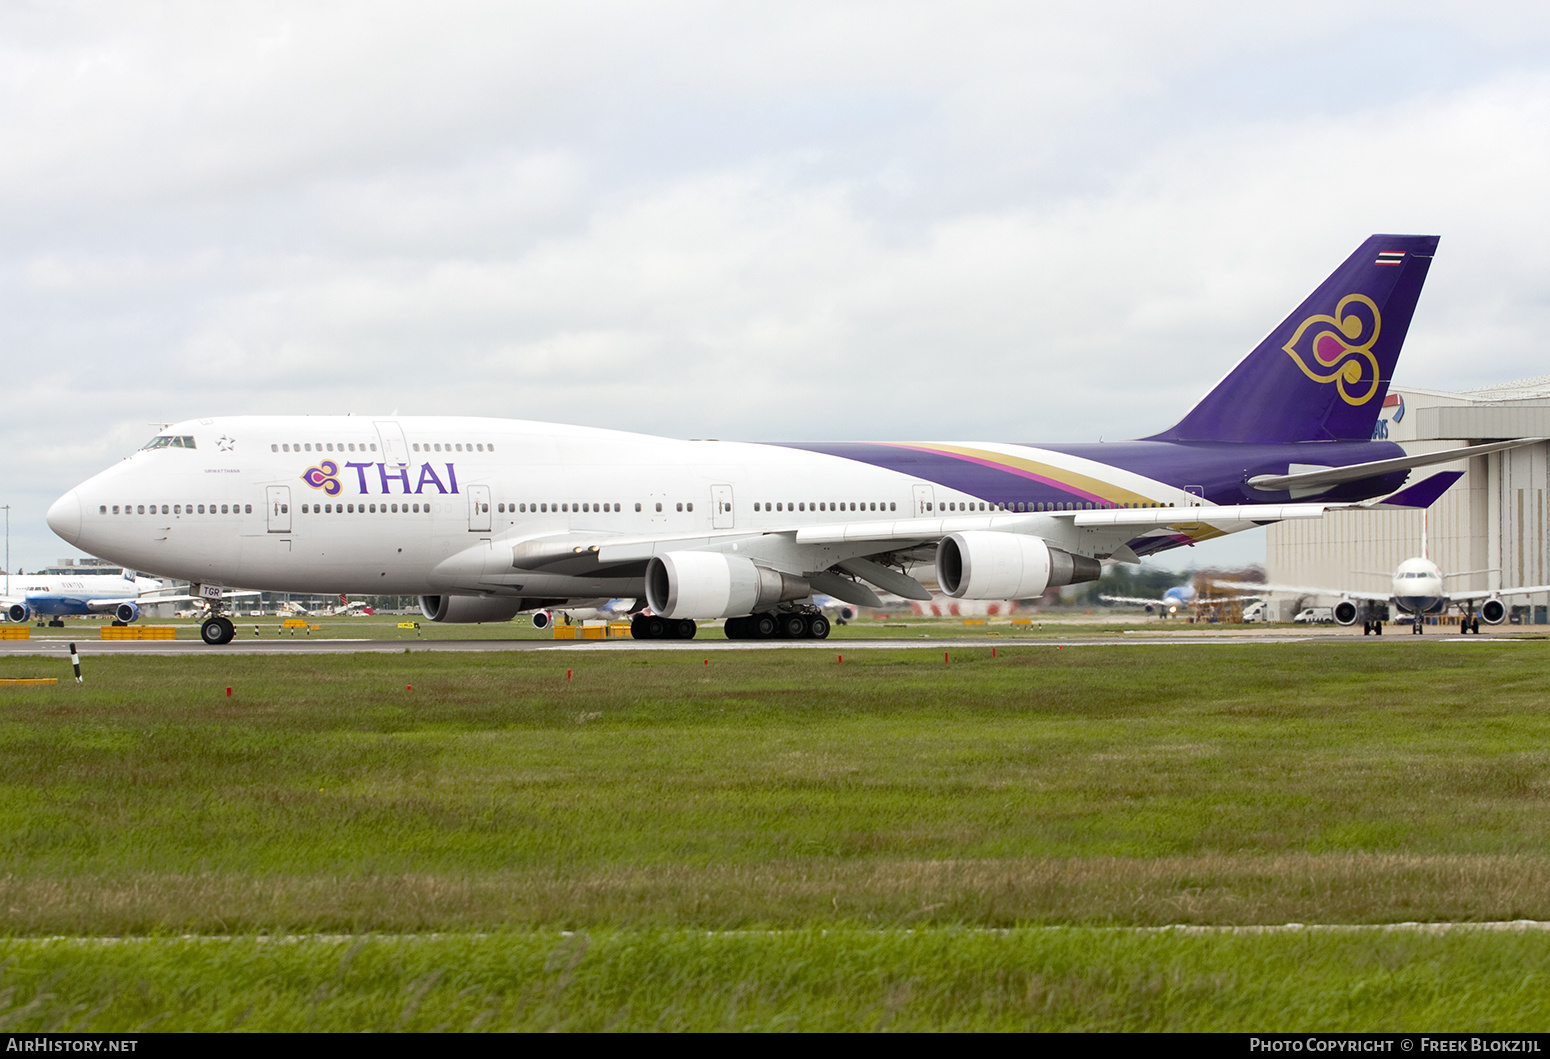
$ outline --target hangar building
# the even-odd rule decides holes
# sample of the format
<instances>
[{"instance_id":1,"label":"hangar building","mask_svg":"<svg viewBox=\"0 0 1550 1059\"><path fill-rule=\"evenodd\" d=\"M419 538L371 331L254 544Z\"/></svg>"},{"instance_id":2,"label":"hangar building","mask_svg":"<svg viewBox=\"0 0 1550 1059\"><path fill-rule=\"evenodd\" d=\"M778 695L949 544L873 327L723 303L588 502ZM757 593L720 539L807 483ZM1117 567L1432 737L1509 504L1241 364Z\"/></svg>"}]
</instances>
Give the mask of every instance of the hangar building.
<instances>
[{"instance_id":1,"label":"hangar building","mask_svg":"<svg viewBox=\"0 0 1550 1059\"><path fill-rule=\"evenodd\" d=\"M1413 470L1407 486L1443 470L1464 470L1464 476L1427 511L1336 511L1321 519L1273 524L1267 532L1267 578L1273 583L1388 591L1392 569L1402 560L1420 554L1424 520L1429 556L1450 576L1446 587L1455 590L1550 584L1550 559L1547 555L1547 494L1550 490L1550 441L1449 464ZM1396 386L1388 395L1374 437L1402 443L1412 453L1522 437L1550 437L1550 374L1458 394ZM1545 623L1550 592L1507 600L1515 621Z\"/></svg>"}]
</instances>

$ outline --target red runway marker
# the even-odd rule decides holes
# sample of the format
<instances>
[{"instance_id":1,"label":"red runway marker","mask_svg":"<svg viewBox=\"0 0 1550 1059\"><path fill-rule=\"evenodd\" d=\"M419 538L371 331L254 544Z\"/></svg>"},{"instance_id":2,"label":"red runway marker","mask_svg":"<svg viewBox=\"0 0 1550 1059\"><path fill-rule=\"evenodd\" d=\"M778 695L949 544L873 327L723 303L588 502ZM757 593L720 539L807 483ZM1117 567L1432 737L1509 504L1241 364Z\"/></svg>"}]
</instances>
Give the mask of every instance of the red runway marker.
<instances>
[{"instance_id":1,"label":"red runway marker","mask_svg":"<svg viewBox=\"0 0 1550 1059\"><path fill-rule=\"evenodd\" d=\"M995 658L997 657L997 649L993 645L992 652L992 657Z\"/></svg>"},{"instance_id":2,"label":"red runway marker","mask_svg":"<svg viewBox=\"0 0 1550 1059\"><path fill-rule=\"evenodd\" d=\"M949 664L949 656L947 652L944 652L944 664Z\"/></svg>"},{"instance_id":3,"label":"red runway marker","mask_svg":"<svg viewBox=\"0 0 1550 1059\"><path fill-rule=\"evenodd\" d=\"M837 656L838 660L837 664L843 664L843 654Z\"/></svg>"},{"instance_id":4,"label":"red runway marker","mask_svg":"<svg viewBox=\"0 0 1550 1059\"><path fill-rule=\"evenodd\" d=\"M707 657L704 661L704 665L708 668L708 659Z\"/></svg>"},{"instance_id":5,"label":"red runway marker","mask_svg":"<svg viewBox=\"0 0 1550 1059\"><path fill-rule=\"evenodd\" d=\"M572 677L572 671L567 669L567 681L571 681Z\"/></svg>"},{"instance_id":6,"label":"red runway marker","mask_svg":"<svg viewBox=\"0 0 1550 1059\"><path fill-rule=\"evenodd\" d=\"M233 688L229 686L226 689L226 696L231 697Z\"/></svg>"},{"instance_id":7,"label":"red runway marker","mask_svg":"<svg viewBox=\"0 0 1550 1059\"><path fill-rule=\"evenodd\" d=\"M412 685L406 684L406 691L412 691Z\"/></svg>"}]
</instances>

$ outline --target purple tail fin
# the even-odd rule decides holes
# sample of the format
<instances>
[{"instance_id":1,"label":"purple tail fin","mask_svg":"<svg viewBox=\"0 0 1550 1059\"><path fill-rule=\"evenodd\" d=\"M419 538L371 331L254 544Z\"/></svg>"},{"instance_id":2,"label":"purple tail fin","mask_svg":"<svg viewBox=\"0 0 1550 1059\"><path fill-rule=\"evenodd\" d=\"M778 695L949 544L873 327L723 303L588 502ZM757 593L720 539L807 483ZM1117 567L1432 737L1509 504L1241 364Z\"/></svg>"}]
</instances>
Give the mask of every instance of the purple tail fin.
<instances>
[{"instance_id":1,"label":"purple tail fin","mask_svg":"<svg viewBox=\"0 0 1550 1059\"><path fill-rule=\"evenodd\" d=\"M1370 439L1437 243L1436 236L1377 235L1370 237L1176 425L1153 439L1264 443Z\"/></svg>"}]
</instances>

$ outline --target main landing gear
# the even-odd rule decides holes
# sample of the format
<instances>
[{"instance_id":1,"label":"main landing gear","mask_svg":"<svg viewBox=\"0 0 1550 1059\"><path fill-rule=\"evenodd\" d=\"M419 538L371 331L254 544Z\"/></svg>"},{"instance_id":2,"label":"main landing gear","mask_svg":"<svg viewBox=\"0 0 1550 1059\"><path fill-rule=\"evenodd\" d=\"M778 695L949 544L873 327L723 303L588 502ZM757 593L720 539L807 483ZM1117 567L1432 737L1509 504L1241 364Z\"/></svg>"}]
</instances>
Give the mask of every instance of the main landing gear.
<instances>
[{"instance_id":1,"label":"main landing gear","mask_svg":"<svg viewBox=\"0 0 1550 1059\"><path fill-rule=\"evenodd\" d=\"M207 619L201 626L201 636L204 643L214 646L224 645L232 641L235 635L235 629L233 623L224 616L216 615Z\"/></svg>"},{"instance_id":2,"label":"main landing gear","mask_svg":"<svg viewBox=\"0 0 1550 1059\"><path fill-rule=\"evenodd\" d=\"M800 639L805 638L826 639L830 631L830 622L821 612L792 612L765 613L726 619L724 630L728 640L750 639Z\"/></svg>"},{"instance_id":3,"label":"main landing gear","mask_svg":"<svg viewBox=\"0 0 1550 1059\"><path fill-rule=\"evenodd\" d=\"M1364 628L1363 635L1376 635L1381 636L1383 632L1383 626L1381 621L1376 620L1364 622Z\"/></svg>"},{"instance_id":4,"label":"main landing gear","mask_svg":"<svg viewBox=\"0 0 1550 1059\"><path fill-rule=\"evenodd\" d=\"M685 619L668 619L652 615L636 615L631 622L631 636L635 639L692 639L698 630L695 621Z\"/></svg>"}]
</instances>

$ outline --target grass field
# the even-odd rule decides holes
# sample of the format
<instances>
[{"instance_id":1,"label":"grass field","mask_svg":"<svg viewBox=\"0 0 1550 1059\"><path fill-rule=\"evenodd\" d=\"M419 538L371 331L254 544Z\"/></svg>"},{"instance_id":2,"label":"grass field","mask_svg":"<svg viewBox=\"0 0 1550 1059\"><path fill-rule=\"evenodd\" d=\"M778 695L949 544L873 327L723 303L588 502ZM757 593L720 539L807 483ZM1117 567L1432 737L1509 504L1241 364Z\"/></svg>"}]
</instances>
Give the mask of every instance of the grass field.
<instances>
[{"instance_id":1,"label":"grass field","mask_svg":"<svg viewBox=\"0 0 1550 1059\"><path fill-rule=\"evenodd\" d=\"M1110 929L1171 925L1550 919L1550 732L1544 643L1397 643L1057 649L1053 644L927 651L815 651L453 655L88 657L85 686L0 689L0 963L0 1029L229 1026L271 1028L311 1003L321 1028L470 1026L591 1027L1015 1026L1144 1028L1520 1028L1541 1026L1550 943L1544 935L1162 937ZM369 941L370 984L335 971L354 942L257 943L259 933L458 935ZM248 936L248 941L85 946L29 938L185 934ZM564 990L553 988L576 943L561 930L590 938ZM38 659L2 658L0 676L34 676ZM499 963L511 978L479 978L481 961Z\"/></svg>"}]
</instances>

